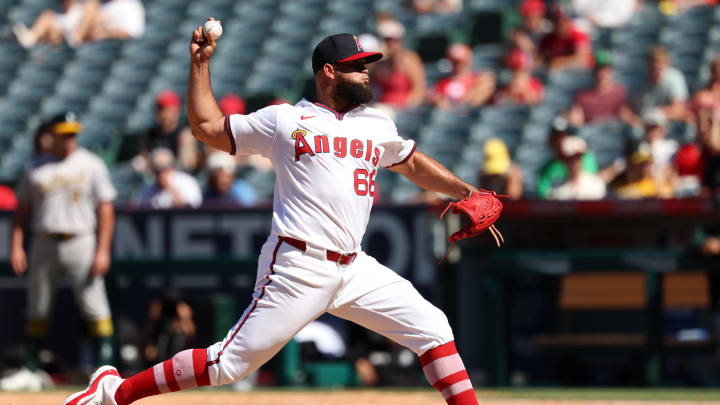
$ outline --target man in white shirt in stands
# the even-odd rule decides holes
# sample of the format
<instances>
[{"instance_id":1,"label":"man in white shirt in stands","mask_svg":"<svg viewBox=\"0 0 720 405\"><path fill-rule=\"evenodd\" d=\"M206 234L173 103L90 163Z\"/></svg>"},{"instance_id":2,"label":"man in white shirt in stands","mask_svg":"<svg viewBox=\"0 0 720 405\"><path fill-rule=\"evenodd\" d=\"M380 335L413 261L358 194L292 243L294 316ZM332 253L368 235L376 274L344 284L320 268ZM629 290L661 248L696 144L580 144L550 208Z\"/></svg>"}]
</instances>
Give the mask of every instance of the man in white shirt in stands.
<instances>
[{"instance_id":1,"label":"man in white shirt in stands","mask_svg":"<svg viewBox=\"0 0 720 405\"><path fill-rule=\"evenodd\" d=\"M582 157L587 149L587 144L582 138L575 136L571 136L566 138L562 141L561 148L562 153L568 167L569 177L566 182L551 189L550 194L550 199L559 200L596 200L604 198L606 193L606 184L604 180L596 174L585 171L582 166Z\"/></svg>"},{"instance_id":2,"label":"man in white shirt in stands","mask_svg":"<svg viewBox=\"0 0 720 405\"><path fill-rule=\"evenodd\" d=\"M178 170L174 169L174 157L172 151L166 148L156 148L152 153L151 161L156 180L154 184L147 185L141 192L139 200L139 205L145 207L157 209L180 208L196 208L202 204L202 195L200 187L198 183L193 176Z\"/></svg>"}]
</instances>

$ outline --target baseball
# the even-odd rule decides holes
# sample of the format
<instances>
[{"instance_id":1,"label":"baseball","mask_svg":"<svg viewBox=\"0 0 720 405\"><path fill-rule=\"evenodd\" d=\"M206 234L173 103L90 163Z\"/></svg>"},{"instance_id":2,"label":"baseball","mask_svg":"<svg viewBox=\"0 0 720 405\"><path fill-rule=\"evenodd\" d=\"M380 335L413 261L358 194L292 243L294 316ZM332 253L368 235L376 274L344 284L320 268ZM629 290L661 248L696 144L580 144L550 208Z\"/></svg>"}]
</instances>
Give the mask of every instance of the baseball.
<instances>
[{"instance_id":1,"label":"baseball","mask_svg":"<svg viewBox=\"0 0 720 405\"><path fill-rule=\"evenodd\" d=\"M204 30L206 34L212 36L212 38L216 40L221 37L223 31L222 26L219 21L215 20L209 20L204 25Z\"/></svg>"}]
</instances>

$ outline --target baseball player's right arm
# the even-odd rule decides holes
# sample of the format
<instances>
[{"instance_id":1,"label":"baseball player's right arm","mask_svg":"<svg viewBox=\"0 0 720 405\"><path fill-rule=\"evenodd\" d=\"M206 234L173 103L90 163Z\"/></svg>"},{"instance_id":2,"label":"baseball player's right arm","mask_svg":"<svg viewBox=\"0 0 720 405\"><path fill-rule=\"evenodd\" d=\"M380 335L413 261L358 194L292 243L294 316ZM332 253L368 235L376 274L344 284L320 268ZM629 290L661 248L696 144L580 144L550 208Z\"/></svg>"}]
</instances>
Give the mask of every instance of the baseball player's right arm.
<instances>
[{"instance_id":1,"label":"baseball player's right arm","mask_svg":"<svg viewBox=\"0 0 720 405\"><path fill-rule=\"evenodd\" d=\"M27 268L27 260L26 253L23 246L24 230L29 221L31 210L30 206L28 204L21 201L19 203L13 219L13 223L11 233L11 247L10 256L11 266L15 274L19 277L23 275Z\"/></svg>"},{"instance_id":2,"label":"baseball player's right arm","mask_svg":"<svg viewBox=\"0 0 720 405\"><path fill-rule=\"evenodd\" d=\"M209 66L209 61L217 45L212 37L206 38L202 27L197 27L193 33L190 45L190 70L187 94L187 115L193 135L202 142L214 148L228 152L232 152L232 144L225 130L225 118L216 101L211 89Z\"/></svg>"}]
</instances>

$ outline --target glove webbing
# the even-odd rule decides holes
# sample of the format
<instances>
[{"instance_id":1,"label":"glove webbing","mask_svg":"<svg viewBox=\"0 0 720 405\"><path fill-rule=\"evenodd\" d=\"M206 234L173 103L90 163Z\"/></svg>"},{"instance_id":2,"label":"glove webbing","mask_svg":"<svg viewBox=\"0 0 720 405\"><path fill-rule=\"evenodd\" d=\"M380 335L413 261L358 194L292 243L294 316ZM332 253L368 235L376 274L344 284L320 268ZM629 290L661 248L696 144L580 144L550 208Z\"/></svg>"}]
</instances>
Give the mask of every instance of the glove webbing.
<instances>
[{"instance_id":1,"label":"glove webbing","mask_svg":"<svg viewBox=\"0 0 720 405\"><path fill-rule=\"evenodd\" d=\"M499 248L503 242L504 244L504 238L500 231L492 224L486 229L489 229L496 242L496 243ZM440 260L437 264L441 264L447 257L455 247L458 241L453 241L452 244L445 254ZM446 207L441 214L440 217L442 219L449 209L456 205L451 201ZM489 193L495 194L495 192L487 190L481 189L480 188L480 192ZM496 197L503 198L507 198L509 195L497 195L496 193ZM472 191L468 196L469 198L472 194Z\"/></svg>"}]
</instances>

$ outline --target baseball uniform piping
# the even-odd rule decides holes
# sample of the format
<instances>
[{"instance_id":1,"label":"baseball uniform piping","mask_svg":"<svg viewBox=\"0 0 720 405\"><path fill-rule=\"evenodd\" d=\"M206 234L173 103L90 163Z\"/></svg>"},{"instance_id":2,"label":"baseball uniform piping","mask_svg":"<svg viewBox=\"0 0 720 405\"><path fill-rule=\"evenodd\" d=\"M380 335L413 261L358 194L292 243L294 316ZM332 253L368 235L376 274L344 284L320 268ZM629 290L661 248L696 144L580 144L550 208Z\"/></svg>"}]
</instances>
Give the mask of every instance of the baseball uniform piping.
<instances>
[{"instance_id":1,"label":"baseball uniform piping","mask_svg":"<svg viewBox=\"0 0 720 405\"><path fill-rule=\"evenodd\" d=\"M330 107L319 102L315 102L314 104L327 110L331 112L335 115L338 120L342 120L347 113L356 108L358 106L354 106L343 112L342 113L338 112Z\"/></svg>"},{"instance_id":2,"label":"baseball uniform piping","mask_svg":"<svg viewBox=\"0 0 720 405\"><path fill-rule=\"evenodd\" d=\"M273 257L271 263L269 267L270 271L270 274L265 276L269 281L261 287L261 292L259 296L254 300L253 305L247 313L236 329L218 354L218 357L214 360L208 362L207 365L208 367L219 363L225 348L230 344L251 314L255 309L259 300L264 296L265 292L265 288L273 281L269 279L269 275L274 274L274 265L276 261L278 251L283 241L279 239L273 252Z\"/></svg>"},{"instance_id":3,"label":"baseball uniform piping","mask_svg":"<svg viewBox=\"0 0 720 405\"><path fill-rule=\"evenodd\" d=\"M230 123L229 121L230 115L227 115L225 119L224 126L225 131L230 141L231 147L230 155L235 155L236 153L236 146L232 131L230 127Z\"/></svg>"},{"instance_id":4,"label":"baseball uniform piping","mask_svg":"<svg viewBox=\"0 0 720 405\"><path fill-rule=\"evenodd\" d=\"M401 161L396 163L389 166L387 166L387 168L391 168L402 164L406 162L414 153L416 149L417 145L416 141L412 149L408 155Z\"/></svg>"}]
</instances>

